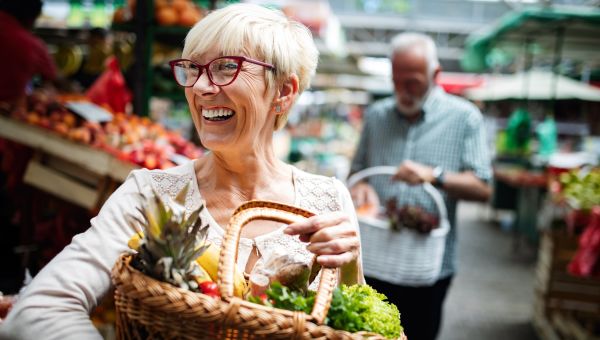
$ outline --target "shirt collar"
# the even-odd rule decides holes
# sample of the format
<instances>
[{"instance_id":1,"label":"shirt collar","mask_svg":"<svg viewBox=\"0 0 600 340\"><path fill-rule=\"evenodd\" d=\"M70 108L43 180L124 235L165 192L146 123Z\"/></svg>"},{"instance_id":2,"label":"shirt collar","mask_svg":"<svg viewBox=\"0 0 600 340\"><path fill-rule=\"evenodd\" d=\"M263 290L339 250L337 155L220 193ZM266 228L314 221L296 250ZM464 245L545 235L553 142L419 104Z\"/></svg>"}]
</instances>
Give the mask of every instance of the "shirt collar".
<instances>
[{"instance_id":1,"label":"shirt collar","mask_svg":"<svg viewBox=\"0 0 600 340\"><path fill-rule=\"evenodd\" d=\"M423 121L424 122L428 121L431 117L436 99L443 91L440 86L434 85L433 86L429 93L421 110L421 114L419 118L415 122ZM398 110L397 106L394 106L394 113L402 119L402 120L406 120L406 117Z\"/></svg>"},{"instance_id":2,"label":"shirt collar","mask_svg":"<svg viewBox=\"0 0 600 340\"><path fill-rule=\"evenodd\" d=\"M422 111L422 115L423 117L426 122L428 118L430 119L438 97L443 93L443 89L440 86L434 85L429 94L423 106Z\"/></svg>"}]
</instances>

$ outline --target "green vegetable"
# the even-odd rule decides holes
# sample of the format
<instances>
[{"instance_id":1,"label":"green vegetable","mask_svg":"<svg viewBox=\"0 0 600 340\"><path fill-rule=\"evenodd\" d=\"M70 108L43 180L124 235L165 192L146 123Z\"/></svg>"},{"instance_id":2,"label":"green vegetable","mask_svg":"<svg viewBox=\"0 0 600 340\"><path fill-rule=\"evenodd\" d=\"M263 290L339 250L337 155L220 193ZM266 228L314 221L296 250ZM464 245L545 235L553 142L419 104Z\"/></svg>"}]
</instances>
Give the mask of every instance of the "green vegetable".
<instances>
[{"instance_id":1,"label":"green vegetable","mask_svg":"<svg viewBox=\"0 0 600 340\"><path fill-rule=\"evenodd\" d=\"M400 336L402 329L400 322L400 313L395 305L385 301L387 300L386 296L378 292L368 285L360 285L346 286L344 285L339 289L334 290L332 302L328 314L327 324L333 328L346 330L350 332L365 331L377 333L389 338L396 338Z\"/></svg>"},{"instance_id":2,"label":"green vegetable","mask_svg":"<svg viewBox=\"0 0 600 340\"><path fill-rule=\"evenodd\" d=\"M327 317L326 324L333 328L351 332L366 331L380 334L388 338L398 338L402 330L400 323L400 314L396 306L386 301L386 297L367 285L358 285L348 286L344 285L334 290L331 305ZM293 291L275 281L266 292L268 300L260 297L250 297L248 301L260 304L288 310L301 311L310 314L314 304L315 292L309 290L305 295L299 291Z\"/></svg>"},{"instance_id":3,"label":"green vegetable","mask_svg":"<svg viewBox=\"0 0 600 340\"><path fill-rule=\"evenodd\" d=\"M588 172L583 172L579 170L574 170L560 175L560 180L563 195L566 199L574 208L589 211L592 207L592 206L600 204L600 169L596 168Z\"/></svg>"},{"instance_id":4,"label":"green vegetable","mask_svg":"<svg viewBox=\"0 0 600 340\"><path fill-rule=\"evenodd\" d=\"M248 300L252 302L278 308L295 311L302 311L308 314L311 313L315 298L315 292L309 290L306 295L300 291L293 291L277 282L273 282L267 290L266 293L268 300L262 299L259 297L250 297Z\"/></svg>"}]
</instances>

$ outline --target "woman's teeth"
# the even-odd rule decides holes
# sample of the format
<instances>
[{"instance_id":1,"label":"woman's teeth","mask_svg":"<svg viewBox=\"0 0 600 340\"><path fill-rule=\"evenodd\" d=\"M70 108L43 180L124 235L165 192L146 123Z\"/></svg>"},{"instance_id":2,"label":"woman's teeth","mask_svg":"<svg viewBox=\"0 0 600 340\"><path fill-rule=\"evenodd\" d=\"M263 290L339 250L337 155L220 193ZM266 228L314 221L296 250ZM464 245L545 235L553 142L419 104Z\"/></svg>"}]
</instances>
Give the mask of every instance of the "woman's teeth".
<instances>
[{"instance_id":1,"label":"woman's teeth","mask_svg":"<svg viewBox=\"0 0 600 340\"><path fill-rule=\"evenodd\" d=\"M219 121L226 120L233 116L234 115L234 111L229 109L202 109L202 116L206 119L212 121Z\"/></svg>"}]
</instances>

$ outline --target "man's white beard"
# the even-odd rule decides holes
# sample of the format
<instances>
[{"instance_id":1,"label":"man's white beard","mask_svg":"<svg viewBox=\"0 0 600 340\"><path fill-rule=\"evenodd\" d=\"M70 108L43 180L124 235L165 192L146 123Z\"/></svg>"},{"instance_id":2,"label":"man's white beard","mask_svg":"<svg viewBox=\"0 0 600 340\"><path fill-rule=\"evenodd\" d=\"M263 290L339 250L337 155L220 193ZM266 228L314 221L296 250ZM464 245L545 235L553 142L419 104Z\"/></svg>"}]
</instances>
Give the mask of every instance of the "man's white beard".
<instances>
[{"instance_id":1,"label":"man's white beard","mask_svg":"<svg viewBox=\"0 0 600 340\"><path fill-rule=\"evenodd\" d=\"M425 93L420 98L416 99L413 98L413 104L409 106L403 104L400 98L397 99L397 107L401 114L405 116L413 116L420 112L432 89L434 85L430 85Z\"/></svg>"}]
</instances>

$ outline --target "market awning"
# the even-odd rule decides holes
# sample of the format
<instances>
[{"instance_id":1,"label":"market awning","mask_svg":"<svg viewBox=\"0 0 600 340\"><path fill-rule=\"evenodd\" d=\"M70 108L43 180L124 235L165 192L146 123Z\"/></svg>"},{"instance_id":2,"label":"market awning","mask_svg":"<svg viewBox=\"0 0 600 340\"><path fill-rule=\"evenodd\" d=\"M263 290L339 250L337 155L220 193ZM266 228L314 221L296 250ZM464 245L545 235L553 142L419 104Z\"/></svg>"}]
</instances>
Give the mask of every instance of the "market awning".
<instances>
[{"instance_id":1,"label":"market awning","mask_svg":"<svg viewBox=\"0 0 600 340\"><path fill-rule=\"evenodd\" d=\"M558 35L562 35L561 57L576 60L581 60L593 64L600 64L600 9L586 8L533 8L509 13L501 18L497 23L469 36L466 42L465 51L461 63L464 70L471 72L481 72L491 67L495 59L523 53L527 43L531 44L530 49L534 49L539 54L555 54Z\"/></svg>"},{"instance_id":2,"label":"market awning","mask_svg":"<svg viewBox=\"0 0 600 340\"><path fill-rule=\"evenodd\" d=\"M465 90L471 88L479 86L483 84L484 80L482 76L477 74L463 73L444 72L440 72L436 79L436 83L442 87L447 93L458 95L462 95Z\"/></svg>"},{"instance_id":3,"label":"market awning","mask_svg":"<svg viewBox=\"0 0 600 340\"><path fill-rule=\"evenodd\" d=\"M491 76L485 81L485 85L475 88L467 89L463 95L472 100L493 101L511 99L548 100L576 99L588 101L600 101L600 89L582 82L577 81L570 78L554 74L548 71L531 71L512 75L497 75Z\"/></svg>"}]
</instances>

